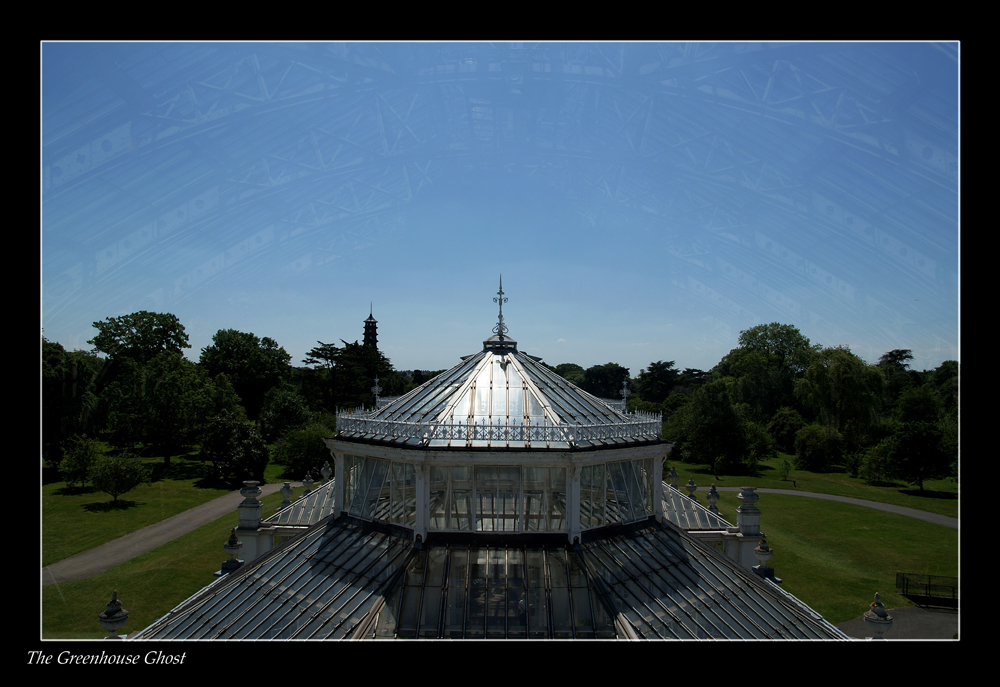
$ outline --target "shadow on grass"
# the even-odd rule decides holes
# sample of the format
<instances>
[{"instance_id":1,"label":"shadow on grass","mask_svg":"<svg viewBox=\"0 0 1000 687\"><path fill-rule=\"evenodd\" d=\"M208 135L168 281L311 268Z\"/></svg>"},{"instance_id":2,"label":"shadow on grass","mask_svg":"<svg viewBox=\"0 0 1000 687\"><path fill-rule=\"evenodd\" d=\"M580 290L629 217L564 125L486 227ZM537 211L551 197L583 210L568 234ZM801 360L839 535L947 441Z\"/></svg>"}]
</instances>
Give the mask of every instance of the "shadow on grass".
<instances>
[{"instance_id":1,"label":"shadow on grass","mask_svg":"<svg viewBox=\"0 0 1000 687\"><path fill-rule=\"evenodd\" d=\"M150 466L153 472L152 477L153 482L166 479L182 480L196 479L200 477L204 477L207 470L209 469L203 461L199 460L180 460L174 459L170 465L165 465L161 462Z\"/></svg>"},{"instance_id":2,"label":"shadow on grass","mask_svg":"<svg viewBox=\"0 0 1000 687\"><path fill-rule=\"evenodd\" d=\"M958 609L958 598L919 595L917 594L903 594L903 596L917 605L923 607L950 609Z\"/></svg>"},{"instance_id":3,"label":"shadow on grass","mask_svg":"<svg viewBox=\"0 0 1000 687\"><path fill-rule=\"evenodd\" d=\"M73 486L67 485L67 486L54 490L52 493L59 496L76 496L91 493L99 493L95 487L91 486Z\"/></svg>"},{"instance_id":4,"label":"shadow on grass","mask_svg":"<svg viewBox=\"0 0 1000 687\"><path fill-rule=\"evenodd\" d=\"M958 494L956 493L931 490L909 489L900 489L900 493L911 496L930 498L954 500L958 500Z\"/></svg>"},{"instance_id":5,"label":"shadow on grass","mask_svg":"<svg viewBox=\"0 0 1000 687\"><path fill-rule=\"evenodd\" d=\"M137 502L123 499L118 499L117 501L113 501L87 504L82 507L89 512L98 513L116 511L123 511L141 505Z\"/></svg>"}]
</instances>

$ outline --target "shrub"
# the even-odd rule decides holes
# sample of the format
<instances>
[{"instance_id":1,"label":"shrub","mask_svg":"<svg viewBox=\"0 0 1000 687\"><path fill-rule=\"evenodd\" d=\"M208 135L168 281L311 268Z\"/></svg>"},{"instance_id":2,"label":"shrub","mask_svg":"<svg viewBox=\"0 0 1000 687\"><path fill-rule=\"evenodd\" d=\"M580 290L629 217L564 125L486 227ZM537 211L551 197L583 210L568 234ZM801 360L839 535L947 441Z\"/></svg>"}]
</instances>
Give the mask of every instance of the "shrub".
<instances>
[{"instance_id":1,"label":"shrub","mask_svg":"<svg viewBox=\"0 0 1000 687\"><path fill-rule=\"evenodd\" d=\"M786 481L788 479L792 466L790 462L786 459L783 459L778 467L778 473L779 477L782 481Z\"/></svg>"}]
</instances>

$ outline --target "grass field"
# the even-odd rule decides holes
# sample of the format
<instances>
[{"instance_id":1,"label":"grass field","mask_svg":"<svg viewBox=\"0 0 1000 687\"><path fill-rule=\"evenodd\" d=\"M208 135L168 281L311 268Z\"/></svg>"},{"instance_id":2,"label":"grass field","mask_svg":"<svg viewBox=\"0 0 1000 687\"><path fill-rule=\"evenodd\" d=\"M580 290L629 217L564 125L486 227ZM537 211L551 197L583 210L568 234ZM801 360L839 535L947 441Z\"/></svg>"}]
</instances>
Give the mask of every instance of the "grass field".
<instances>
[{"instance_id":1,"label":"grass field","mask_svg":"<svg viewBox=\"0 0 1000 687\"><path fill-rule=\"evenodd\" d=\"M914 604L894 593L895 572L958 576L958 530L860 506L794 496L763 494L760 499L761 525L775 554L770 562L786 588L835 624L862 615L878 590L889 608ZM131 618L124 631L132 634L145 627L212 580L226 557L222 547L236 518L234 513L86 581L42 587L42 634L43 638L102 638L96 619L116 589ZM103 506L111 497L95 492L76 493L61 482L42 487L42 562L46 565L169 516L227 492L198 486L203 463L193 455L172 458L171 472L152 484L124 495L128 508L112 509ZM958 484L948 479L925 483L924 495L906 485L872 487L842 472L816 474L793 471L786 483L776 477L778 457L762 467L761 474L755 477L720 475L719 486L772 487L841 495L896 504L957 517L958 513ZM700 503L713 479L702 467L669 461L679 471L678 487L694 476ZM721 491L718 506L723 517L735 523L736 493ZM264 499L264 514L272 514L282 498L277 493ZM278 481L281 467L272 465L264 475L268 482Z\"/></svg>"}]
</instances>

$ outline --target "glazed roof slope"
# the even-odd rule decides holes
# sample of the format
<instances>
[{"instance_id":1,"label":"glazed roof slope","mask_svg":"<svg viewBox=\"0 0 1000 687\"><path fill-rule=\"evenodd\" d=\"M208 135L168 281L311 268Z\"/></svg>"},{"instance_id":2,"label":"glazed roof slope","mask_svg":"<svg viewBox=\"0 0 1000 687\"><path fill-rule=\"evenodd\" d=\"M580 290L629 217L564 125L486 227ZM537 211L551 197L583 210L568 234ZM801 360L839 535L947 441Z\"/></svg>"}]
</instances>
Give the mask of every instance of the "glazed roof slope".
<instances>
[{"instance_id":1,"label":"glazed roof slope","mask_svg":"<svg viewBox=\"0 0 1000 687\"><path fill-rule=\"evenodd\" d=\"M280 509L264 520L265 525L280 526L291 526L296 527L313 525L331 514L334 506L334 480L330 479L284 508Z\"/></svg>"},{"instance_id":2,"label":"glazed roof slope","mask_svg":"<svg viewBox=\"0 0 1000 687\"><path fill-rule=\"evenodd\" d=\"M384 441L416 447L465 448L593 448L659 440L663 420L660 415L647 413L626 414L570 383L542 364L539 358L517 351L515 342L509 338L495 336L485 341L483 352L463 357L460 363L403 396L372 411L359 411L338 414L338 438Z\"/></svg>"},{"instance_id":3,"label":"glazed roof slope","mask_svg":"<svg viewBox=\"0 0 1000 687\"><path fill-rule=\"evenodd\" d=\"M568 545L563 538L543 535L484 539L430 536L425 543L414 543L408 532L347 517L326 519L276 549L206 587L141 632L133 639L254 639L503 638L848 639L844 634L794 597L671 525L651 521L611 528L582 544Z\"/></svg>"}]
</instances>

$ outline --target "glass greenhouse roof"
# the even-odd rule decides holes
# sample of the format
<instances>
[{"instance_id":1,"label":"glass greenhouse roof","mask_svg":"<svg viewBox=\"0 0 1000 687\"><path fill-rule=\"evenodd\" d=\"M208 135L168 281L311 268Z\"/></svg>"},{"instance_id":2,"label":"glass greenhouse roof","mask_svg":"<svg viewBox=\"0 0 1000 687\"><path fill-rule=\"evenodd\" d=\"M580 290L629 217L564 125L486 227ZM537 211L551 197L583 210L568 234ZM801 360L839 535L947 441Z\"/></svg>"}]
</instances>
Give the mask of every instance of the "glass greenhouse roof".
<instances>
[{"instance_id":1,"label":"glass greenhouse roof","mask_svg":"<svg viewBox=\"0 0 1000 687\"><path fill-rule=\"evenodd\" d=\"M846 639L845 635L798 600L674 527L649 521L613 528L583 544L569 545L561 538L543 535L522 535L488 540L452 536L432 537L421 545L396 528L345 518L324 520L277 549L210 585L137 635L136 639L179 639L549 638L806 639Z\"/></svg>"},{"instance_id":2,"label":"glass greenhouse roof","mask_svg":"<svg viewBox=\"0 0 1000 687\"><path fill-rule=\"evenodd\" d=\"M494 337L486 341L482 353L464 357L460 363L405 395L373 410L338 414L339 438L372 439L414 446L447 447L559 448L617 446L635 442L654 441L660 437L662 418L659 414L643 413L627 414L570 383L540 363L540 359L517 351L515 342L508 338Z\"/></svg>"}]
</instances>

